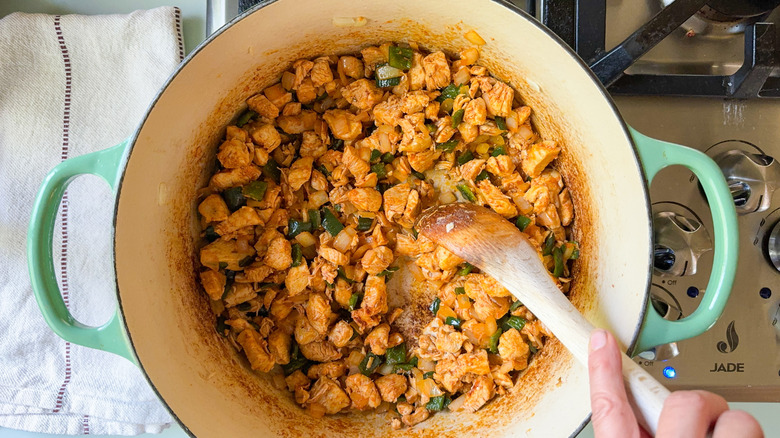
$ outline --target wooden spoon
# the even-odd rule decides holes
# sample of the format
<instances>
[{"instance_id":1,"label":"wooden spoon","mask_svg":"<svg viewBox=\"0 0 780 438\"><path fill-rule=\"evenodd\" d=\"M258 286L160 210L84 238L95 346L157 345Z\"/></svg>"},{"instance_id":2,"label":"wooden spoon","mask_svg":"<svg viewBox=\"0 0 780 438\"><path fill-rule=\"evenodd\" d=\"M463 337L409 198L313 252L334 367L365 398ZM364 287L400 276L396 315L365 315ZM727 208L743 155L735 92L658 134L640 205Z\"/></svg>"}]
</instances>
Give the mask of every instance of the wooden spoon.
<instances>
[{"instance_id":1,"label":"wooden spoon","mask_svg":"<svg viewBox=\"0 0 780 438\"><path fill-rule=\"evenodd\" d=\"M425 212L418 222L418 229L420 233L467 261L495 279L505 287L533 313L562 343L581 363L587 365L589 335L594 328L560 291L544 266L536 249L514 225L493 211L473 204L457 203L436 207ZM669 391L623 353L622 362L622 372L629 398L640 424L654 435L656 431L661 410Z\"/></svg>"}]
</instances>

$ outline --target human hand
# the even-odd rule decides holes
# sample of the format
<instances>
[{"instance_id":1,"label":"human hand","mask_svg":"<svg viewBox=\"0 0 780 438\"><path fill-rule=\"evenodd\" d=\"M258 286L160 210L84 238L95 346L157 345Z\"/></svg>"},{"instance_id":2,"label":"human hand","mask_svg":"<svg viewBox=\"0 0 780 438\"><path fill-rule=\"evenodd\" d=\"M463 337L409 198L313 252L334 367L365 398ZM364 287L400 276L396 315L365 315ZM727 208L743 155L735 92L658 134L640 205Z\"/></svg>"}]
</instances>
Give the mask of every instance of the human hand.
<instances>
[{"instance_id":1,"label":"human hand","mask_svg":"<svg viewBox=\"0 0 780 438\"><path fill-rule=\"evenodd\" d=\"M627 398L621 371L621 353L614 337L607 330L597 329L591 333L589 352L589 372L593 427L596 438L626 438L651 437L648 433L639 426ZM656 438L702 438L711 436L713 438L763 438L764 436L759 424L751 415L743 411L730 410L725 400L718 395L704 391L673 391L665 401L658 424Z\"/></svg>"}]
</instances>

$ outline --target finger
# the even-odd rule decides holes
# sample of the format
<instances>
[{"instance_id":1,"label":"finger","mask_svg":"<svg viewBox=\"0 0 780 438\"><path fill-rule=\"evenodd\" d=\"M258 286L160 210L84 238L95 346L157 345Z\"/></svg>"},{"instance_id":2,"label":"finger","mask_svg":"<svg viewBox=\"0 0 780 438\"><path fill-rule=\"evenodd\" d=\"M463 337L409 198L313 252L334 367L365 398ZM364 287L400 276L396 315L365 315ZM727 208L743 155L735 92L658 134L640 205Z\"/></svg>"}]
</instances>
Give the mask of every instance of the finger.
<instances>
[{"instance_id":1,"label":"finger","mask_svg":"<svg viewBox=\"0 0 780 438\"><path fill-rule=\"evenodd\" d=\"M730 410L721 414L716 423L712 438L731 438L735 437L748 438L763 438L764 435L760 426L756 419L746 412L737 410Z\"/></svg>"},{"instance_id":2,"label":"finger","mask_svg":"<svg viewBox=\"0 0 780 438\"><path fill-rule=\"evenodd\" d=\"M621 354L616 341L608 331L597 329L591 333L590 350L588 363L591 395L592 418L595 435L601 438L616 438L639 437L639 427L628 402L622 378L621 359Z\"/></svg>"},{"instance_id":3,"label":"finger","mask_svg":"<svg viewBox=\"0 0 780 438\"><path fill-rule=\"evenodd\" d=\"M710 392L695 390L693 391L682 391L672 392L665 402L662 410L656 435L657 438L692 438L705 437L705 435L720 415L728 409L726 401L721 397Z\"/></svg>"}]
</instances>

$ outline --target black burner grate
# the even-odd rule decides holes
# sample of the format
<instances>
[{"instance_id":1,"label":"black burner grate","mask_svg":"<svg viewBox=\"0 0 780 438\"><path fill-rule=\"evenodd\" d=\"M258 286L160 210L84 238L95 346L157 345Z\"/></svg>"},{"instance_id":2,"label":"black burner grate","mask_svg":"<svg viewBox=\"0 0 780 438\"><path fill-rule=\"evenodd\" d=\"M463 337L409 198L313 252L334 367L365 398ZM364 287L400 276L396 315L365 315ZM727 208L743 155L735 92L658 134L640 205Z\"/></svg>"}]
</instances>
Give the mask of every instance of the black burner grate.
<instances>
[{"instance_id":1,"label":"black burner grate","mask_svg":"<svg viewBox=\"0 0 780 438\"><path fill-rule=\"evenodd\" d=\"M677 0L662 10L647 23L616 47L606 53L604 45L606 28L606 0L539 0L541 21L575 50L591 67L601 81L608 86L610 92L619 95L642 95L697 96L742 99L760 97L780 97L780 78L771 76L772 71L780 64L777 38L774 23L758 22L749 25L745 31L745 55L743 65L733 75L624 74L627 68L712 0ZM749 0L754 3L777 4L776 0Z\"/></svg>"}]
</instances>

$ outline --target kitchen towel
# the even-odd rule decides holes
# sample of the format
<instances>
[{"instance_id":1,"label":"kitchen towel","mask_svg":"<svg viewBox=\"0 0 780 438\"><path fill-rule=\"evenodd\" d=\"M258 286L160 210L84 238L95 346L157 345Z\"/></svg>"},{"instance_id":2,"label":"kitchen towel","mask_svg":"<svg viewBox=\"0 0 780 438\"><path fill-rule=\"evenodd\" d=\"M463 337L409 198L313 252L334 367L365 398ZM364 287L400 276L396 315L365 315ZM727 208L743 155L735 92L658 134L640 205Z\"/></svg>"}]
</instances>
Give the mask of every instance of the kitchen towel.
<instances>
[{"instance_id":1,"label":"kitchen towel","mask_svg":"<svg viewBox=\"0 0 780 438\"><path fill-rule=\"evenodd\" d=\"M37 189L48 171L62 160L109 147L132 134L156 93L183 58L179 9L170 6L123 15L88 16L68 15L61 16L15 13L0 19L0 427L59 434L112 434L129 435L162 431L172 420L138 369L124 358L63 341L46 326L33 296L27 271L25 241L31 208ZM116 307L112 251L113 194L105 183L97 177L83 176L71 183L59 211L55 230L54 261L63 297L76 318L90 326L105 323Z\"/></svg>"}]
</instances>

